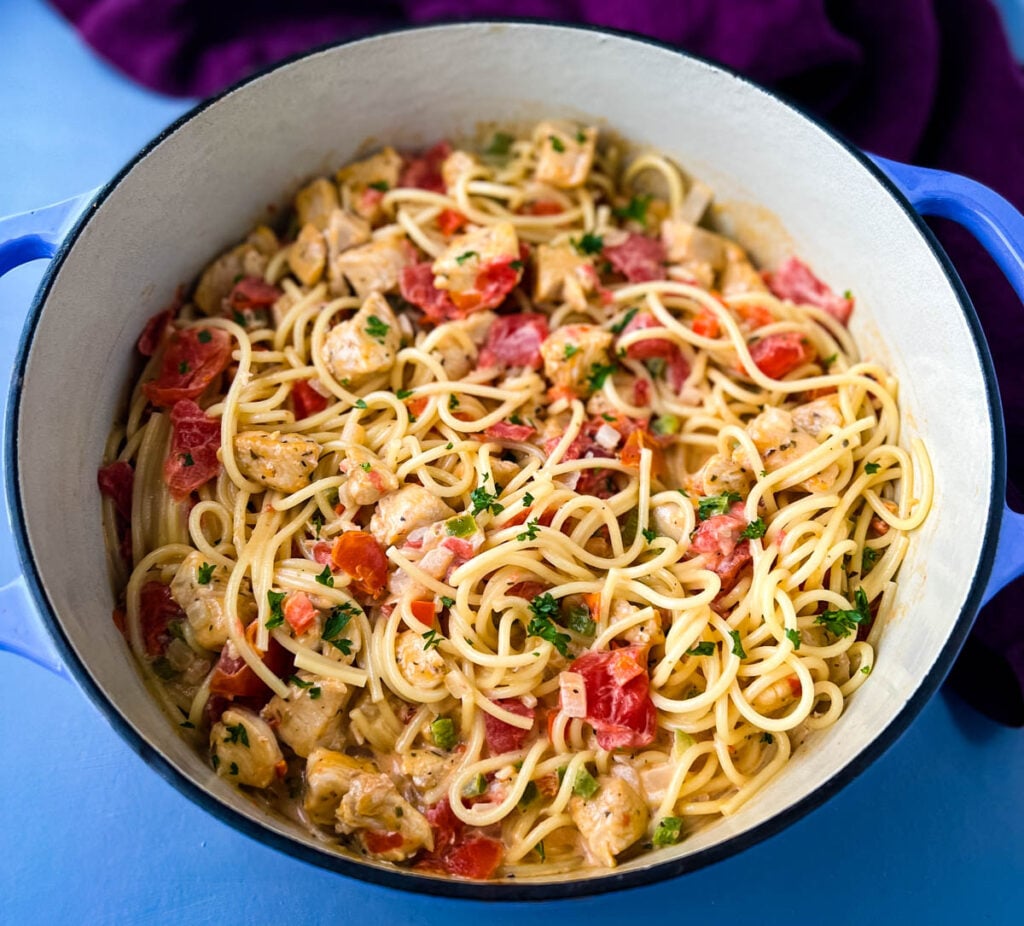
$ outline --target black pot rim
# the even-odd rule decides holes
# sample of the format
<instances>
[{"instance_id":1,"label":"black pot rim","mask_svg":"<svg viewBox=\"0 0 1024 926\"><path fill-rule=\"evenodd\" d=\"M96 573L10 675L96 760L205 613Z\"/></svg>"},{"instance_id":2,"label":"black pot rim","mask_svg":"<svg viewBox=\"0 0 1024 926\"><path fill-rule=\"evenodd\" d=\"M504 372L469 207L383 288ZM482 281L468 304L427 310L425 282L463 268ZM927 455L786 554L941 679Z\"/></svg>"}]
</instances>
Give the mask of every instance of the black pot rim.
<instances>
[{"instance_id":1,"label":"black pot rim","mask_svg":"<svg viewBox=\"0 0 1024 926\"><path fill-rule=\"evenodd\" d=\"M102 188L92 206L81 215L53 258L27 315L13 371L5 424L7 437L4 448L6 490L15 543L35 605L60 654L80 687L121 737L152 768L181 793L225 823L288 856L365 881L400 890L453 898L516 902L578 898L643 886L689 873L742 852L790 826L835 795L870 766L899 739L945 679L974 622L994 562L1006 480L1005 433L995 372L980 322L952 262L905 196L865 154L834 130L790 100L723 65L648 37L614 29L536 19L501 18L401 27L364 36L326 44L273 63L191 108L150 141ZM916 691L885 729L850 763L796 803L753 828L685 858L657 862L642 868L583 879L537 883L477 882L430 876L400 869L377 867L309 845L277 832L224 804L192 781L134 729L94 679L73 648L47 594L33 558L19 488L18 421L24 374L42 309L66 259L95 210L142 159L191 120L224 97L287 65L334 49L397 34L457 27L498 25L549 27L631 40L702 63L780 101L795 114L813 123L862 165L902 208L942 267L966 319L982 369L993 438L992 494L987 515L983 550L963 608L937 660Z\"/></svg>"}]
</instances>

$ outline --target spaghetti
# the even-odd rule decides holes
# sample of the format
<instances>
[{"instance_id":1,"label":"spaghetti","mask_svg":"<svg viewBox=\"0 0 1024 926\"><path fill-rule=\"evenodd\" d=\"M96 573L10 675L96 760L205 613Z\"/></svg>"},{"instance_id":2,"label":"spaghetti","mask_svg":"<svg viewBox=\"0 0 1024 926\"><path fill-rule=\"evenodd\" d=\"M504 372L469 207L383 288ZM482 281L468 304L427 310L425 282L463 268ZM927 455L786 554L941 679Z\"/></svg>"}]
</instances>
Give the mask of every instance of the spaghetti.
<instances>
[{"instance_id":1,"label":"spaghetti","mask_svg":"<svg viewBox=\"0 0 1024 926\"><path fill-rule=\"evenodd\" d=\"M263 226L208 266L191 294L151 321L138 344L147 361L100 469L106 538L122 603L115 615L154 690L222 776L260 794L330 844L403 865L465 878L518 877L613 865L643 850L677 843L706 819L733 813L780 771L808 733L837 722L846 701L869 677L910 534L926 516L933 493L927 455L918 441L902 446L895 380L878 364L860 358L846 327L854 299L834 293L794 257L762 276L739 245L702 226L711 192L657 153L632 157L590 128L546 121L521 138L498 132L478 154L441 144L417 157L386 150L300 189L284 238Z\"/></svg>"}]
</instances>

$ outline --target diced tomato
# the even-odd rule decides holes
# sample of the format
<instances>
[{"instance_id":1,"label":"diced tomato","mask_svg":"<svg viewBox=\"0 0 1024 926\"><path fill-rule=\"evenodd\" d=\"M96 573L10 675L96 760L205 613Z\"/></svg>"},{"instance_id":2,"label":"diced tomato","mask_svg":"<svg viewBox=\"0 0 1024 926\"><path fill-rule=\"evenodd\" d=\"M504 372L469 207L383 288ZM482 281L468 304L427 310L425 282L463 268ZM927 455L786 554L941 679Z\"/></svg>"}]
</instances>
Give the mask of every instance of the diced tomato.
<instances>
[{"instance_id":1,"label":"diced tomato","mask_svg":"<svg viewBox=\"0 0 1024 926\"><path fill-rule=\"evenodd\" d=\"M795 303L813 305L821 308L838 320L841 324L846 325L852 312L854 304L853 298L836 294L826 284L816 277L807 265L794 256L786 259L773 274L768 275L768 285L772 292L781 299L787 299Z\"/></svg>"},{"instance_id":2,"label":"diced tomato","mask_svg":"<svg viewBox=\"0 0 1024 926\"><path fill-rule=\"evenodd\" d=\"M327 407L328 399L317 390L311 386L311 380L298 380L293 385L291 395L296 419L300 420L322 411Z\"/></svg>"},{"instance_id":3,"label":"diced tomato","mask_svg":"<svg viewBox=\"0 0 1024 926\"><path fill-rule=\"evenodd\" d=\"M318 612L305 592L297 592L289 595L284 604L284 617L289 624L297 634L303 634L311 627L317 616Z\"/></svg>"},{"instance_id":4,"label":"diced tomato","mask_svg":"<svg viewBox=\"0 0 1024 926\"><path fill-rule=\"evenodd\" d=\"M170 413L172 432L168 456L164 465L163 478L175 498L181 501L220 472L220 463L217 457L217 451L220 445L220 421L209 417L190 399L176 402Z\"/></svg>"},{"instance_id":5,"label":"diced tomato","mask_svg":"<svg viewBox=\"0 0 1024 926\"><path fill-rule=\"evenodd\" d=\"M578 494L604 499L610 498L619 491L615 478L615 471L604 467L594 467L578 471L578 475L574 489Z\"/></svg>"},{"instance_id":6,"label":"diced tomato","mask_svg":"<svg viewBox=\"0 0 1024 926\"><path fill-rule=\"evenodd\" d=\"M665 247L660 240L636 233L629 233L627 239L621 244L604 248L603 254L615 270L622 274L631 282L642 282L666 279L665 263L667 259Z\"/></svg>"},{"instance_id":7,"label":"diced tomato","mask_svg":"<svg viewBox=\"0 0 1024 926\"><path fill-rule=\"evenodd\" d=\"M526 204L520 209L520 213L535 216L545 216L561 214L564 210L563 206L559 202L552 200L542 200L544 199L530 202Z\"/></svg>"},{"instance_id":8,"label":"diced tomato","mask_svg":"<svg viewBox=\"0 0 1024 926\"><path fill-rule=\"evenodd\" d=\"M140 591L139 614L142 636L146 653L151 656L159 656L164 652L171 638L168 629L170 621L178 619L185 619L185 614L172 596L170 588L162 583L150 581L145 583Z\"/></svg>"},{"instance_id":9,"label":"diced tomato","mask_svg":"<svg viewBox=\"0 0 1024 926\"><path fill-rule=\"evenodd\" d=\"M211 695L220 696L230 699L265 697L271 692L240 655L230 655L233 647L225 645L211 677L210 686ZM258 623L255 619L247 627L245 633L247 639L262 661L278 677L288 677L293 667L293 656L271 637L265 654L254 646L255 637L258 630Z\"/></svg>"},{"instance_id":10,"label":"diced tomato","mask_svg":"<svg viewBox=\"0 0 1024 926\"><path fill-rule=\"evenodd\" d=\"M493 260L483 265L477 275L472 289L461 292L450 292L449 297L459 310L465 314L480 310L497 308L505 299L508 294L518 283L522 273L522 261L519 257L511 258L507 257ZM518 264L518 269L512 267L513 263Z\"/></svg>"},{"instance_id":11,"label":"diced tomato","mask_svg":"<svg viewBox=\"0 0 1024 926\"><path fill-rule=\"evenodd\" d=\"M690 372L690 368L678 345L665 338L647 338L629 345L626 349L626 358L642 361L660 359L665 361L666 380L677 393L681 389ZM623 335L651 328L662 327L662 323L649 312L641 312L632 318L623 331Z\"/></svg>"},{"instance_id":12,"label":"diced tomato","mask_svg":"<svg viewBox=\"0 0 1024 926\"><path fill-rule=\"evenodd\" d=\"M463 317L462 313L454 304L446 291L437 289L434 285L434 274L431 261L409 264L403 268L400 280L400 289L402 297L407 301L423 310L428 319L437 323Z\"/></svg>"},{"instance_id":13,"label":"diced tomato","mask_svg":"<svg viewBox=\"0 0 1024 926\"><path fill-rule=\"evenodd\" d=\"M774 379L780 379L800 366L813 360L817 354L812 345L799 332L783 332L762 338L749 345L749 351L754 362L760 371L767 376Z\"/></svg>"},{"instance_id":14,"label":"diced tomato","mask_svg":"<svg viewBox=\"0 0 1024 926\"><path fill-rule=\"evenodd\" d=\"M358 208L361 214L365 216L369 216L373 214L382 200L385 192L373 187L367 187L360 192L359 197L359 203Z\"/></svg>"},{"instance_id":15,"label":"diced tomato","mask_svg":"<svg viewBox=\"0 0 1024 926\"><path fill-rule=\"evenodd\" d=\"M719 320L716 314L707 308L703 308L695 318L691 326L694 333L701 336L709 338L718 338L720 335L720 325Z\"/></svg>"},{"instance_id":16,"label":"diced tomato","mask_svg":"<svg viewBox=\"0 0 1024 926\"><path fill-rule=\"evenodd\" d=\"M536 432L534 426L523 424L514 424L507 422L499 422L487 428L484 432L485 436L498 440L522 441L526 440Z\"/></svg>"},{"instance_id":17,"label":"diced tomato","mask_svg":"<svg viewBox=\"0 0 1024 926\"><path fill-rule=\"evenodd\" d=\"M241 312L271 307L280 297L283 292L277 287L256 276L248 276L238 281L233 287L227 298L227 304L231 310Z\"/></svg>"},{"instance_id":18,"label":"diced tomato","mask_svg":"<svg viewBox=\"0 0 1024 926\"><path fill-rule=\"evenodd\" d=\"M648 406L650 402L650 384L648 380L642 377L638 377L635 381L633 387L633 404L638 407L642 408Z\"/></svg>"},{"instance_id":19,"label":"diced tomato","mask_svg":"<svg viewBox=\"0 0 1024 926\"><path fill-rule=\"evenodd\" d=\"M468 540L461 538L452 536L448 536L443 539L441 543L442 547L453 552L458 560L465 562L472 558L477 551L478 547Z\"/></svg>"},{"instance_id":20,"label":"diced tomato","mask_svg":"<svg viewBox=\"0 0 1024 926\"><path fill-rule=\"evenodd\" d=\"M596 621L600 611L601 593L584 593L582 596L585 604L591 612L591 617Z\"/></svg>"},{"instance_id":21,"label":"diced tomato","mask_svg":"<svg viewBox=\"0 0 1024 926\"><path fill-rule=\"evenodd\" d=\"M125 461L117 461L99 468L97 475L97 481L101 494L113 500L116 512L127 521L131 519L134 472L132 465Z\"/></svg>"},{"instance_id":22,"label":"diced tomato","mask_svg":"<svg viewBox=\"0 0 1024 926\"><path fill-rule=\"evenodd\" d=\"M332 560L332 544L326 541L317 541L313 546L311 551L314 561L322 565L330 564Z\"/></svg>"},{"instance_id":23,"label":"diced tomato","mask_svg":"<svg viewBox=\"0 0 1024 926\"><path fill-rule=\"evenodd\" d=\"M475 880L488 880L502 863L504 848L500 842L485 836L475 836L466 839L444 855L442 861L447 872L455 876Z\"/></svg>"},{"instance_id":24,"label":"diced tomato","mask_svg":"<svg viewBox=\"0 0 1024 926\"><path fill-rule=\"evenodd\" d=\"M631 646L609 651L587 653L572 662L568 669L583 676L587 698L587 721L593 726L599 746L607 750L622 747L634 748L648 745L654 740L656 731L656 710L649 693L649 681L643 647ZM631 661L639 671L626 669Z\"/></svg>"},{"instance_id":25,"label":"diced tomato","mask_svg":"<svg viewBox=\"0 0 1024 926\"><path fill-rule=\"evenodd\" d=\"M413 616L424 625L431 626L435 623L436 614L434 601L415 600L410 603L410 610Z\"/></svg>"},{"instance_id":26,"label":"diced tomato","mask_svg":"<svg viewBox=\"0 0 1024 926\"><path fill-rule=\"evenodd\" d=\"M665 474L666 466L664 452L660 443L646 428L636 428L628 436L621 452L620 459L623 464L630 466L639 466L642 449L650 449L652 453L652 473L659 475Z\"/></svg>"},{"instance_id":27,"label":"diced tomato","mask_svg":"<svg viewBox=\"0 0 1024 926\"><path fill-rule=\"evenodd\" d=\"M148 320L144 329L137 342L137 348L140 354L147 357L152 356L158 348L167 327L175 315L176 308L171 307L157 313Z\"/></svg>"},{"instance_id":28,"label":"diced tomato","mask_svg":"<svg viewBox=\"0 0 1024 926\"><path fill-rule=\"evenodd\" d=\"M711 517L701 523L694 534L691 546L696 551L705 555L706 567L720 575L723 593L731 590L735 585L741 571L752 559L749 540L741 540L741 533L748 525L742 503L735 503L728 513Z\"/></svg>"},{"instance_id":29,"label":"diced tomato","mask_svg":"<svg viewBox=\"0 0 1024 926\"><path fill-rule=\"evenodd\" d=\"M429 397L425 396L420 396L408 402L407 406L410 416L415 419L422 415L429 403Z\"/></svg>"},{"instance_id":30,"label":"diced tomato","mask_svg":"<svg viewBox=\"0 0 1024 926\"><path fill-rule=\"evenodd\" d=\"M143 385L143 390L148 399L156 406L170 407L178 401L197 398L207 387L227 366L231 356L231 338L224 330L217 328L189 328L172 335L165 349L158 378Z\"/></svg>"},{"instance_id":31,"label":"diced tomato","mask_svg":"<svg viewBox=\"0 0 1024 926\"><path fill-rule=\"evenodd\" d=\"M545 592L548 586L536 581L527 580L516 583L509 587L507 593L509 596L522 598L526 600L532 600Z\"/></svg>"},{"instance_id":32,"label":"diced tomato","mask_svg":"<svg viewBox=\"0 0 1024 926\"><path fill-rule=\"evenodd\" d=\"M539 313L519 313L500 317L491 325L486 342L479 356L480 367L488 367L496 365L520 366L539 369L543 363L540 351L541 344L549 335L548 317Z\"/></svg>"},{"instance_id":33,"label":"diced tomato","mask_svg":"<svg viewBox=\"0 0 1024 926\"><path fill-rule=\"evenodd\" d=\"M484 717L486 743L491 755L499 755L520 749L524 741L531 734L531 729L521 729L505 722L485 712ZM498 706L512 713L534 720L534 709L528 707L519 699L503 699L493 702Z\"/></svg>"},{"instance_id":34,"label":"diced tomato","mask_svg":"<svg viewBox=\"0 0 1024 926\"><path fill-rule=\"evenodd\" d=\"M442 856L446 850L450 848L465 829L465 824L452 811L447 797L443 797L438 803L430 807L425 811L425 815L434 832L434 853L438 856Z\"/></svg>"},{"instance_id":35,"label":"diced tomato","mask_svg":"<svg viewBox=\"0 0 1024 926\"><path fill-rule=\"evenodd\" d=\"M360 836L367 850L375 854L382 854L402 846L404 842L404 838L400 832L383 832L370 829L361 831Z\"/></svg>"},{"instance_id":36,"label":"diced tomato","mask_svg":"<svg viewBox=\"0 0 1024 926\"><path fill-rule=\"evenodd\" d=\"M460 212L452 209L444 209L438 216L438 226L444 236L450 237L463 228L468 222L468 218Z\"/></svg>"},{"instance_id":37,"label":"diced tomato","mask_svg":"<svg viewBox=\"0 0 1024 926\"><path fill-rule=\"evenodd\" d=\"M737 313L751 329L756 329L772 323L776 320L768 309L762 306L754 304L741 304L734 306L734 308Z\"/></svg>"},{"instance_id":38,"label":"diced tomato","mask_svg":"<svg viewBox=\"0 0 1024 926\"><path fill-rule=\"evenodd\" d=\"M441 174L441 167L446 158L451 154L451 145L446 141L441 141L421 155L408 157L399 179L399 187L410 187L423 189L443 194L447 191Z\"/></svg>"},{"instance_id":39,"label":"diced tomato","mask_svg":"<svg viewBox=\"0 0 1024 926\"><path fill-rule=\"evenodd\" d=\"M363 531L346 531L335 540L332 550L332 560L334 565L349 575L352 579L351 588L370 596L376 596L386 588L388 569L388 560L382 547L372 535Z\"/></svg>"}]
</instances>

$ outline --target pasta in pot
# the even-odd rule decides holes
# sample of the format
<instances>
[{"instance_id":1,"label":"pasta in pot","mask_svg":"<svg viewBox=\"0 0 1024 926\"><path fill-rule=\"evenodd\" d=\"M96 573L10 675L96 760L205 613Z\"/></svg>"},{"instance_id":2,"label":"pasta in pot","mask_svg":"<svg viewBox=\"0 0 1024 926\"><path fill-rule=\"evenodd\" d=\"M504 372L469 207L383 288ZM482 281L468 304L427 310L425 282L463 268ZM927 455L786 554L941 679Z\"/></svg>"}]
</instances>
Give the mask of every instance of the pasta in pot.
<instances>
[{"instance_id":1,"label":"pasta in pot","mask_svg":"<svg viewBox=\"0 0 1024 926\"><path fill-rule=\"evenodd\" d=\"M859 353L846 328L854 297L835 293L794 256L762 275L738 244L701 225L711 192L655 152L630 158L590 127L546 121L521 138L499 132L476 154L441 143L420 156L385 150L301 188L283 235L261 226L205 269L192 293L150 321L138 344L147 361L99 473L108 546L121 599L115 616L158 696L223 777L254 791L337 847L432 873L499 879L614 865L638 852L679 842L707 819L732 813L776 775L809 732L837 722L847 699L868 680L909 537L931 506L931 470L920 442L902 446L894 377Z\"/></svg>"}]
</instances>

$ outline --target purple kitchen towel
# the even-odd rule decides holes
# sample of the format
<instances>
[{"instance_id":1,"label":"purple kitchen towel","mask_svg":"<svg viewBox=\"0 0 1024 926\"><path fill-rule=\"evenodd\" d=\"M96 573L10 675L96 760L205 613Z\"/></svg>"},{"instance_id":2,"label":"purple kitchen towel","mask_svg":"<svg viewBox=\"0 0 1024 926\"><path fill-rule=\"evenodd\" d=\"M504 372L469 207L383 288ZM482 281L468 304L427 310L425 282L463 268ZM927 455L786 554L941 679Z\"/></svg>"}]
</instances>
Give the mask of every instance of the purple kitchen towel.
<instances>
[{"instance_id":1,"label":"purple kitchen towel","mask_svg":"<svg viewBox=\"0 0 1024 926\"><path fill-rule=\"evenodd\" d=\"M337 0L218 0L51 0L104 58L147 87L174 95L207 96L270 63L313 46L412 22L511 16L597 24L644 34L724 63L785 94L830 123L862 148L891 158L961 172L988 184L1024 210L1024 80L1012 57L996 11L986 0L809 0L641 0L619 3L603 0L383 0L371 4ZM990 340L1007 418L1011 483L1024 491L1024 379L1019 370L1024 351L1024 320L1018 300L983 250L967 234L943 221L934 226L963 278ZM951 677L951 684L970 702L1001 722L1024 726L1024 620L1018 620L1016 602L1024 597L1024 580L1017 581L993 600L982 613Z\"/></svg>"}]
</instances>

